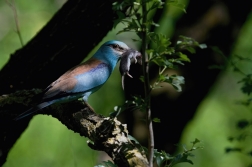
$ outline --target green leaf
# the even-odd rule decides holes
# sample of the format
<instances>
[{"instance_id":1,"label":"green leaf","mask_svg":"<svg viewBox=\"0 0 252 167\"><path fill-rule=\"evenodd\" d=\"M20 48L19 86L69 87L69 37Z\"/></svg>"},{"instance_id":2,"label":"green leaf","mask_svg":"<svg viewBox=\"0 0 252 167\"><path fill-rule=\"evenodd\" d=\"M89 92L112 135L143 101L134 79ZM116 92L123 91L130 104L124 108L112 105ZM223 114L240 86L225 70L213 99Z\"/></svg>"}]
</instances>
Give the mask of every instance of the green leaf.
<instances>
[{"instance_id":1,"label":"green leaf","mask_svg":"<svg viewBox=\"0 0 252 167\"><path fill-rule=\"evenodd\" d=\"M207 45L205 44L200 44L192 38L183 36L178 36L182 39L178 41L177 40L176 47L179 50L186 50L193 54L197 52L196 51L195 48L197 47L203 49L207 48Z\"/></svg>"},{"instance_id":2,"label":"green leaf","mask_svg":"<svg viewBox=\"0 0 252 167\"><path fill-rule=\"evenodd\" d=\"M171 62L176 63L182 65L183 65L185 64L178 59L169 59Z\"/></svg>"},{"instance_id":3,"label":"green leaf","mask_svg":"<svg viewBox=\"0 0 252 167\"><path fill-rule=\"evenodd\" d=\"M125 14L124 13L120 11L116 11L118 17L115 21L114 19L113 29L114 28L124 19L125 19Z\"/></svg>"},{"instance_id":4,"label":"green leaf","mask_svg":"<svg viewBox=\"0 0 252 167\"><path fill-rule=\"evenodd\" d=\"M182 89L181 84L182 84L186 83L184 81L184 77L182 76L174 76L173 81L172 79L172 84L174 87L178 92L182 91Z\"/></svg>"},{"instance_id":5,"label":"green leaf","mask_svg":"<svg viewBox=\"0 0 252 167\"><path fill-rule=\"evenodd\" d=\"M151 121L158 123L160 123L161 122L159 118L153 118L153 120Z\"/></svg>"},{"instance_id":6,"label":"green leaf","mask_svg":"<svg viewBox=\"0 0 252 167\"><path fill-rule=\"evenodd\" d=\"M174 6L175 7L181 10L185 13L186 13L185 5L181 3L177 0L169 0L167 4L168 5Z\"/></svg>"},{"instance_id":7,"label":"green leaf","mask_svg":"<svg viewBox=\"0 0 252 167\"><path fill-rule=\"evenodd\" d=\"M184 48L192 54L195 54L196 52L195 48L188 46Z\"/></svg>"},{"instance_id":8,"label":"green leaf","mask_svg":"<svg viewBox=\"0 0 252 167\"><path fill-rule=\"evenodd\" d=\"M188 56L180 52L178 52L179 58L180 56L179 60L183 61L190 62L190 59L187 57Z\"/></svg>"},{"instance_id":9,"label":"green leaf","mask_svg":"<svg viewBox=\"0 0 252 167\"><path fill-rule=\"evenodd\" d=\"M160 74L158 77L157 81L160 82L165 82L167 79L167 75Z\"/></svg>"},{"instance_id":10,"label":"green leaf","mask_svg":"<svg viewBox=\"0 0 252 167\"><path fill-rule=\"evenodd\" d=\"M160 59L162 58L155 57L152 61L159 66L162 66L160 67L164 66L164 60Z\"/></svg>"},{"instance_id":11,"label":"green leaf","mask_svg":"<svg viewBox=\"0 0 252 167\"><path fill-rule=\"evenodd\" d=\"M140 81L144 82L144 76L141 76L139 77Z\"/></svg>"},{"instance_id":12,"label":"green leaf","mask_svg":"<svg viewBox=\"0 0 252 167\"><path fill-rule=\"evenodd\" d=\"M165 151L158 152L155 148L154 151L154 159L155 159L158 166L159 167L171 167L179 163L187 162L188 163L193 164L193 162L189 159L187 158L190 156L194 156L191 152L197 149L202 148L203 147L195 147L193 146L201 141L196 138L192 143L193 143L193 145L191 149L186 149L184 145L183 146L183 152L176 155L177 156L172 156L167 153L163 152Z\"/></svg>"},{"instance_id":13,"label":"green leaf","mask_svg":"<svg viewBox=\"0 0 252 167\"><path fill-rule=\"evenodd\" d=\"M183 76L171 75L171 76L160 74L158 77L157 81L160 82L165 82L171 84L178 92L182 91L181 83L182 84L184 84L184 78Z\"/></svg>"},{"instance_id":14,"label":"green leaf","mask_svg":"<svg viewBox=\"0 0 252 167\"><path fill-rule=\"evenodd\" d=\"M138 140L133 137L134 136L129 135L128 134L128 138L132 141L133 141L137 144L141 144L137 141Z\"/></svg>"},{"instance_id":15,"label":"green leaf","mask_svg":"<svg viewBox=\"0 0 252 167\"><path fill-rule=\"evenodd\" d=\"M165 82L170 83L178 92L182 91L181 83L182 84L184 84L184 77L183 76L171 75L172 76L167 76Z\"/></svg>"},{"instance_id":16,"label":"green leaf","mask_svg":"<svg viewBox=\"0 0 252 167\"><path fill-rule=\"evenodd\" d=\"M207 47L207 45L205 44L199 44L199 48L204 49L208 48Z\"/></svg>"},{"instance_id":17,"label":"green leaf","mask_svg":"<svg viewBox=\"0 0 252 167\"><path fill-rule=\"evenodd\" d=\"M136 19L132 19L132 21L130 25L132 29L138 29L140 26L137 24Z\"/></svg>"},{"instance_id":18,"label":"green leaf","mask_svg":"<svg viewBox=\"0 0 252 167\"><path fill-rule=\"evenodd\" d=\"M151 61L155 63L156 64L161 67L174 68L174 64L171 62L174 60L169 61L171 60L166 59L166 57L164 56L155 56Z\"/></svg>"},{"instance_id":19,"label":"green leaf","mask_svg":"<svg viewBox=\"0 0 252 167\"><path fill-rule=\"evenodd\" d=\"M152 0L151 3L152 1L152 5L149 9L149 11L155 9L159 8L163 8L164 2L163 2L160 0Z\"/></svg>"},{"instance_id":20,"label":"green leaf","mask_svg":"<svg viewBox=\"0 0 252 167\"><path fill-rule=\"evenodd\" d=\"M133 103L137 106L144 106L145 102L144 99L143 99L139 96L133 96L133 100L134 98Z\"/></svg>"},{"instance_id":21,"label":"green leaf","mask_svg":"<svg viewBox=\"0 0 252 167\"><path fill-rule=\"evenodd\" d=\"M164 52L166 51L168 46L171 45L170 39L165 35L161 34L158 34L154 32L151 32L146 35L148 35L148 39L155 44L154 48L153 48L155 51L161 53L159 52Z\"/></svg>"},{"instance_id":22,"label":"green leaf","mask_svg":"<svg viewBox=\"0 0 252 167\"><path fill-rule=\"evenodd\" d=\"M185 162L189 163L193 165L193 162L192 161L188 159L188 156L192 155L190 154L181 153L181 154L176 155L172 161L169 165L169 167L171 167L179 163L181 163Z\"/></svg>"},{"instance_id":23,"label":"green leaf","mask_svg":"<svg viewBox=\"0 0 252 167\"><path fill-rule=\"evenodd\" d=\"M167 47L164 53L169 55L173 55L171 54L175 53L175 51L174 47Z\"/></svg>"},{"instance_id":24,"label":"green leaf","mask_svg":"<svg viewBox=\"0 0 252 167\"><path fill-rule=\"evenodd\" d=\"M132 108L133 107L135 109L139 109L140 111L144 111L145 113L146 109L146 103L144 99L140 96L132 96L133 100L129 100L125 102L126 104L125 103L126 108L127 106Z\"/></svg>"},{"instance_id":25,"label":"green leaf","mask_svg":"<svg viewBox=\"0 0 252 167\"><path fill-rule=\"evenodd\" d=\"M147 49L146 52L148 54L150 54L154 52L154 49Z\"/></svg>"},{"instance_id":26,"label":"green leaf","mask_svg":"<svg viewBox=\"0 0 252 167\"><path fill-rule=\"evenodd\" d=\"M195 138L195 140L191 142L193 145L194 145L201 142L199 139Z\"/></svg>"},{"instance_id":27,"label":"green leaf","mask_svg":"<svg viewBox=\"0 0 252 167\"><path fill-rule=\"evenodd\" d=\"M210 48L216 53L222 56L223 57L225 57L224 53L223 53L218 47L214 46Z\"/></svg>"},{"instance_id":28,"label":"green leaf","mask_svg":"<svg viewBox=\"0 0 252 167\"><path fill-rule=\"evenodd\" d=\"M182 145L184 152L185 152L189 151L187 150L185 145L184 144Z\"/></svg>"},{"instance_id":29,"label":"green leaf","mask_svg":"<svg viewBox=\"0 0 252 167\"><path fill-rule=\"evenodd\" d=\"M158 153L157 149L154 149L154 159L155 159L158 166L159 167L163 166L164 162L168 161L172 159L174 158L172 157L167 153L163 151L159 152Z\"/></svg>"},{"instance_id":30,"label":"green leaf","mask_svg":"<svg viewBox=\"0 0 252 167\"><path fill-rule=\"evenodd\" d=\"M155 152L157 153L154 152L156 162L158 166L159 167L161 167L162 164L165 160L163 155L161 154L163 153Z\"/></svg>"},{"instance_id":31,"label":"green leaf","mask_svg":"<svg viewBox=\"0 0 252 167\"><path fill-rule=\"evenodd\" d=\"M158 166L158 167L162 167L161 166L164 161L164 158L161 156L156 156L156 162Z\"/></svg>"}]
</instances>

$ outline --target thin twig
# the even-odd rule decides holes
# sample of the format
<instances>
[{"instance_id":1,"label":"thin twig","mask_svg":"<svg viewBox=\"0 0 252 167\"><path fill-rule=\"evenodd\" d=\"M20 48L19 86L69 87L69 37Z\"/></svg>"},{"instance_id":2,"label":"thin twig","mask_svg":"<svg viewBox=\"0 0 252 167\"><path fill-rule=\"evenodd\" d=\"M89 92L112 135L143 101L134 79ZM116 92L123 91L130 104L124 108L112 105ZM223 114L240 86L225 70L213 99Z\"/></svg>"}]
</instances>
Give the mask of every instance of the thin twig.
<instances>
[{"instance_id":1,"label":"thin twig","mask_svg":"<svg viewBox=\"0 0 252 167\"><path fill-rule=\"evenodd\" d=\"M160 71L162 72L159 72L160 75L163 74L167 67L165 67Z\"/></svg>"},{"instance_id":2,"label":"thin twig","mask_svg":"<svg viewBox=\"0 0 252 167\"><path fill-rule=\"evenodd\" d=\"M151 114L150 101L150 91L149 74L149 70L148 55L146 54L147 44L147 39L146 41L147 33L147 28L145 24L147 20L147 12L146 1L144 0L142 0L142 11L143 15L142 22L142 51L143 57L142 55L143 69L144 81L145 95L146 109L147 117L148 135L149 133L148 140L148 155L149 167L153 167L153 163L154 145L154 138L153 131Z\"/></svg>"},{"instance_id":3,"label":"thin twig","mask_svg":"<svg viewBox=\"0 0 252 167\"><path fill-rule=\"evenodd\" d=\"M15 0L12 0L12 4L9 0L5 0L6 2L10 7L13 11L16 28L16 31L18 35L21 45L22 46L24 46L23 41L21 34L19 25L17 12L16 7L14 1Z\"/></svg>"}]
</instances>

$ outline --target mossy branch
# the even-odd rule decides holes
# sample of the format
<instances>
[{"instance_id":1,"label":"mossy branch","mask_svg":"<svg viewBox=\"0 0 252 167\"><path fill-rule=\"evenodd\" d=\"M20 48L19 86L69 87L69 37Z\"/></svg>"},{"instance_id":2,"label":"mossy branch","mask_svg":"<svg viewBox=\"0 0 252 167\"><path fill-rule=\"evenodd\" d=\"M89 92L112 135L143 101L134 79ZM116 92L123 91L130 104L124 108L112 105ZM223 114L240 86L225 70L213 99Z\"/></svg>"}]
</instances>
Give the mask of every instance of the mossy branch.
<instances>
[{"instance_id":1,"label":"mossy branch","mask_svg":"<svg viewBox=\"0 0 252 167\"><path fill-rule=\"evenodd\" d=\"M96 113L82 102L80 100L67 103L53 105L41 110L41 113L51 115L60 121L70 129L84 137L88 137L92 141L87 144L93 149L106 152L111 157L115 164L121 167L132 167L139 166L143 167L148 166L148 161L143 151L138 148L134 142L130 140L126 125L122 124L115 118L105 117ZM34 89L32 90L23 90L12 94L6 95L0 97L0 116L1 128L0 134L1 146L0 151L4 154L1 157L1 165L5 162L8 152L18 138L26 128L31 117L25 118L19 121L12 120L18 115L36 103L36 96L39 96L40 90Z\"/></svg>"}]
</instances>

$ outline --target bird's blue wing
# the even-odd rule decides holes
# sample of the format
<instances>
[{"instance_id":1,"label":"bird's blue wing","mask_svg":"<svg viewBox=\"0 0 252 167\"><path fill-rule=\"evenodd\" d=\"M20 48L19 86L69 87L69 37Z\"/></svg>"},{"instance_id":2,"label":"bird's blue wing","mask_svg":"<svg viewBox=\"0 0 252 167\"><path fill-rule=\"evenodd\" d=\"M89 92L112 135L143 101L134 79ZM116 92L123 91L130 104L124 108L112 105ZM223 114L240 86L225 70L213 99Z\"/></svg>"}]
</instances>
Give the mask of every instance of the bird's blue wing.
<instances>
[{"instance_id":1,"label":"bird's blue wing","mask_svg":"<svg viewBox=\"0 0 252 167\"><path fill-rule=\"evenodd\" d=\"M104 63L100 63L95 67L92 68L88 71L76 75L72 75L65 78L64 79L64 75L57 80L48 87L48 89L43 98L43 101L48 101L56 99L60 101L65 97L74 98L78 98L82 96L89 95L99 89L106 81L109 77L110 75L110 71L108 65Z\"/></svg>"}]
</instances>

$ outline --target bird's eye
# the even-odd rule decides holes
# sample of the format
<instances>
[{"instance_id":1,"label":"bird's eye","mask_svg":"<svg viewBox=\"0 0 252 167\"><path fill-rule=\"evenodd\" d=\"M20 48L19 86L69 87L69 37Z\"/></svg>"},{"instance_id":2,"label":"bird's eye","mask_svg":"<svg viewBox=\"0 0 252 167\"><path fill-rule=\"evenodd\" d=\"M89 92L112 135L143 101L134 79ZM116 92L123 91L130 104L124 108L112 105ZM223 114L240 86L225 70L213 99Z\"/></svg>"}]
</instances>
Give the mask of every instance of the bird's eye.
<instances>
[{"instance_id":1,"label":"bird's eye","mask_svg":"<svg viewBox=\"0 0 252 167\"><path fill-rule=\"evenodd\" d=\"M111 46L115 49L118 49L119 47L119 45L117 44L115 44Z\"/></svg>"},{"instance_id":2,"label":"bird's eye","mask_svg":"<svg viewBox=\"0 0 252 167\"><path fill-rule=\"evenodd\" d=\"M119 45L117 44L109 44L111 45L107 45L109 46L115 50L118 51L123 52L125 49Z\"/></svg>"},{"instance_id":3,"label":"bird's eye","mask_svg":"<svg viewBox=\"0 0 252 167\"><path fill-rule=\"evenodd\" d=\"M111 47L115 50L120 51L124 51L124 48L117 44L113 44L109 45Z\"/></svg>"}]
</instances>

